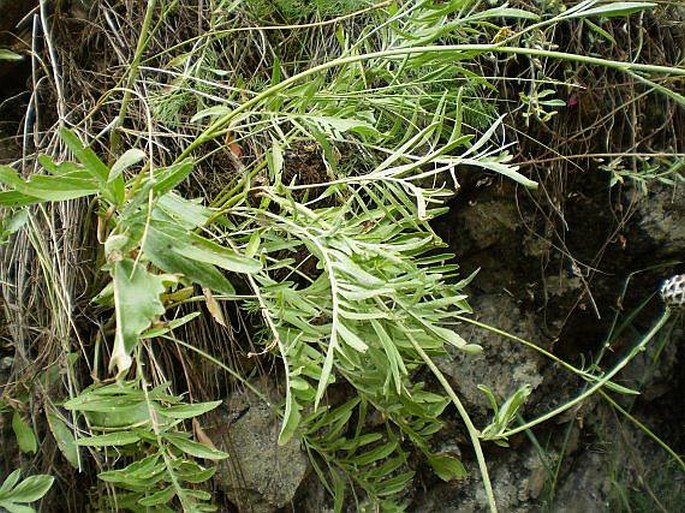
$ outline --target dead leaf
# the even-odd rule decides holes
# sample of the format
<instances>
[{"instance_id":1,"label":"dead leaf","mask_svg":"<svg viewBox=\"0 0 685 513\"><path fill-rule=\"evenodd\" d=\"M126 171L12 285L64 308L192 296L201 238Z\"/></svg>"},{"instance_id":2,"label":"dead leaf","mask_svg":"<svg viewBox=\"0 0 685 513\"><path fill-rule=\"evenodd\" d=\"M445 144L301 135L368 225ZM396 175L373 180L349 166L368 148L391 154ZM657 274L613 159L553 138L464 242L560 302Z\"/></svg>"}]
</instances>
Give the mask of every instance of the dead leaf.
<instances>
[{"instance_id":1,"label":"dead leaf","mask_svg":"<svg viewBox=\"0 0 685 513\"><path fill-rule=\"evenodd\" d=\"M214 450L218 450L217 449L210 437L206 434L200 425L198 420L195 418L192 419L193 430L196 438L198 442L207 447Z\"/></svg>"},{"instance_id":2,"label":"dead leaf","mask_svg":"<svg viewBox=\"0 0 685 513\"><path fill-rule=\"evenodd\" d=\"M217 323L224 327L227 327L223 313L221 307L213 295L209 288L203 287L203 293L205 297L206 301L206 305L209 312Z\"/></svg>"}]
</instances>

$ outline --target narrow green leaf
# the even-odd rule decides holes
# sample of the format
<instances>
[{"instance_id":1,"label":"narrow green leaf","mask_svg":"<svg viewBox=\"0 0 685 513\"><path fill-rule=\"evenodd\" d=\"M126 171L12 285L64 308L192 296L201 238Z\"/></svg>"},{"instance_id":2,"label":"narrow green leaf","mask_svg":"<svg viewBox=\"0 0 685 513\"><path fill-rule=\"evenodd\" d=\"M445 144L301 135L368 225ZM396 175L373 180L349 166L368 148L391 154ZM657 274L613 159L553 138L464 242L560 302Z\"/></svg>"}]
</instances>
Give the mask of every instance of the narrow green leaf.
<instances>
[{"instance_id":1,"label":"narrow green leaf","mask_svg":"<svg viewBox=\"0 0 685 513\"><path fill-rule=\"evenodd\" d=\"M0 191L0 204L4 207L21 207L44 202L41 198L21 193L12 189L11 191Z\"/></svg>"},{"instance_id":2,"label":"narrow green leaf","mask_svg":"<svg viewBox=\"0 0 685 513\"><path fill-rule=\"evenodd\" d=\"M190 234L188 238L190 243L183 242L175 247L174 251L186 257L203 263L212 264L229 271L238 273L253 274L261 270L261 263L257 260L244 256L229 248L224 247L209 240L194 234Z\"/></svg>"},{"instance_id":3,"label":"narrow green leaf","mask_svg":"<svg viewBox=\"0 0 685 513\"><path fill-rule=\"evenodd\" d=\"M212 477L216 472L216 467L204 468L196 463L195 461L185 460L176 468L176 474L178 478L188 483L198 484L206 481Z\"/></svg>"},{"instance_id":4,"label":"narrow green leaf","mask_svg":"<svg viewBox=\"0 0 685 513\"><path fill-rule=\"evenodd\" d=\"M15 189L15 195L20 192L23 196L18 196L19 204L24 197L31 204L33 198L46 201L62 201L91 195L98 192L98 186L85 170L78 169L60 176L53 176L35 175L28 181L24 181L15 170L8 166L0 166L0 182L5 184ZM4 195L8 195L9 191L5 191ZM10 201L3 201L4 204Z\"/></svg>"},{"instance_id":5,"label":"narrow green leaf","mask_svg":"<svg viewBox=\"0 0 685 513\"><path fill-rule=\"evenodd\" d=\"M162 408L159 411L160 415L176 419L187 419L199 416L212 410L219 406L223 402L220 400L216 401L196 403L192 404L186 404Z\"/></svg>"},{"instance_id":6,"label":"narrow green leaf","mask_svg":"<svg viewBox=\"0 0 685 513\"><path fill-rule=\"evenodd\" d=\"M213 265L186 258L180 248L189 244L185 241L188 237L188 233L184 230L174 226L170 223L154 222L150 225L144 244L144 250L148 258L154 265L168 273L177 273L183 275L193 282L208 288L214 292L225 294L234 294L235 290L228 280Z\"/></svg>"},{"instance_id":7,"label":"narrow green leaf","mask_svg":"<svg viewBox=\"0 0 685 513\"><path fill-rule=\"evenodd\" d=\"M381 323L375 320L371 320L371 324L382 345L387 357L390 368L391 375L395 384L395 390L397 394L401 394L402 380L402 375L408 374L402 357L399 352L397 347L383 327Z\"/></svg>"},{"instance_id":8,"label":"narrow green leaf","mask_svg":"<svg viewBox=\"0 0 685 513\"><path fill-rule=\"evenodd\" d=\"M194 123L202 119L209 117L219 117L224 116L232 111L232 108L222 105L217 105L202 110L198 112L190 119L190 123Z\"/></svg>"},{"instance_id":9,"label":"narrow green leaf","mask_svg":"<svg viewBox=\"0 0 685 513\"><path fill-rule=\"evenodd\" d=\"M137 164L146 158L146 153L139 149L133 148L128 150L118 158L109 171L108 180L107 178L108 183L112 183L117 178L127 169Z\"/></svg>"},{"instance_id":10,"label":"narrow green leaf","mask_svg":"<svg viewBox=\"0 0 685 513\"><path fill-rule=\"evenodd\" d=\"M368 465L389 457L398 447L398 442L395 440L391 440L386 443L358 456L355 456L353 461L356 465L361 466Z\"/></svg>"},{"instance_id":11,"label":"narrow green leaf","mask_svg":"<svg viewBox=\"0 0 685 513\"><path fill-rule=\"evenodd\" d=\"M109 173L109 169L91 149L84 146L77 135L69 129L64 128L59 131L60 136L69 149L79 161L93 176L97 178L100 183L106 184Z\"/></svg>"},{"instance_id":12,"label":"narrow green leaf","mask_svg":"<svg viewBox=\"0 0 685 513\"><path fill-rule=\"evenodd\" d=\"M176 490L175 486L171 485L165 489L143 498L138 501L141 506L148 507L155 506L168 503L176 494Z\"/></svg>"},{"instance_id":13,"label":"narrow green leaf","mask_svg":"<svg viewBox=\"0 0 685 513\"><path fill-rule=\"evenodd\" d=\"M4 48L0 48L0 61L20 61L24 59L24 57L8 49Z\"/></svg>"},{"instance_id":14,"label":"narrow green leaf","mask_svg":"<svg viewBox=\"0 0 685 513\"><path fill-rule=\"evenodd\" d=\"M120 446L132 444L141 440L139 435L130 431L120 431L118 432L109 433L101 435L96 435L86 438L78 439L77 443L79 446L96 447L101 447Z\"/></svg>"},{"instance_id":15,"label":"narrow green leaf","mask_svg":"<svg viewBox=\"0 0 685 513\"><path fill-rule=\"evenodd\" d=\"M360 337L347 327L340 321L337 325L337 329L340 336L348 345L357 351L363 353L368 350L368 346Z\"/></svg>"},{"instance_id":16,"label":"narrow green leaf","mask_svg":"<svg viewBox=\"0 0 685 513\"><path fill-rule=\"evenodd\" d=\"M183 489L183 492L187 497L191 497L201 501L209 501L212 497L210 493L206 491L197 489Z\"/></svg>"},{"instance_id":17,"label":"narrow green leaf","mask_svg":"<svg viewBox=\"0 0 685 513\"><path fill-rule=\"evenodd\" d=\"M388 497L397 494L406 489L416 473L413 471L408 471L383 481L382 487L377 494L381 497Z\"/></svg>"},{"instance_id":18,"label":"narrow green leaf","mask_svg":"<svg viewBox=\"0 0 685 513\"><path fill-rule=\"evenodd\" d=\"M7 498L9 493L19 481L21 476L21 469L17 468L7 477L0 487L0 500Z\"/></svg>"},{"instance_id":19,"label":"narrow green leaf","mask_svg":"<svg viewBox=\"0 0 685 513\"><path fill-rule=\"evenodd\" d=\"M50 430L61 452L70 464L77 469L79 468L79 460L78 447L73 433L66 424L59 416L49 410L46 415Z\"/></svg>"},{"instance_id":20,"label":"narrow green leaf","mask_svg":"<svg viewBox=\"0 0 685 513\"><path fill-rule=\"evenodd\" d=\"M32 428L24 420L20 413L15 410L12 420L12 427L16 437L20 450L25 453L35 454L37 451L37 441Z\"/></svg>"},{"instance_id":21,"label":"narrow green leaf","mask_svg":"<svg viewBox=\"0 0 685 513\"><path fill-rule=\"evenodd\" d=\"M17 504L13 502L7 501L0 501L0 508L4 508L8 513L36 513L35 509L29 506Z\"/></svg>"},{"instance_id":22,"label":"narrow green leaf","mask_svg":"<svg viewBox=\"0 0 685 513\"><path fill-rule=\"evenodd\" d=\"M14 502L22 502L27 503L36 501L42 498L48 491L54 482L54 478L52 476L44 475L35 475L27 478L20 483L12 490L11 499Z\"/></svg>"},{"instance_id":23,"label":"narrow green leaf","mask_svg":"<svg viewBox=\"0 0 685 513\"><path fill-rule=\"evenodd\" d=\"M469 22L477 21L494 18L506 18L521 19L538 20L539 16L532 12L520 9L503 7L499 7L497 8L490 9L469 16Z\"/></svg>"},{"instance_id":24,"label":"narrow green leaf","mask_svg":"<svg viewBox=\"0 0 685 513\"><path fill-rule=\"evenodd\" d=\"M177 448L187 454L199 458L214 460L219 460L227 458L229 455L222 451L208 447L204 445L179 435L165 434L164 438Z\"/></svg>"},{"instance_id":25,"label":"narrow green leaf","mask_svg":"<svg viewBox=\"0 0 685 513\"><path fill-rule=\"evenodd\" d=\"M596 16L600 16L606 18L625 16L656 7L657 3L645 2L613 2L613 3L601 5L596 7L576 12L565 17L569 19Z\"/></svg>"},{"instance_id":26,"label":"narrow green leaf","mask_svg":"<svg viewBox=\"0 0 685 513\"><path fill-rule=\"evenodd\" d=\"M281 427L278 440L278 444L282 446L287 444L291 440L300 424L301 418L301 407L295 399L292 388L288 387L286 391L286 400L284 416Z\"/></svg>"},{"instance_id":27,"label":"narrow green leaf","mask_svg":"<svg viewBox=\"0 0 685 513\"><path fill-rule=\"evenodd\" d=\"M141 339L146 339L158 337L172 331L180 326L184 325L201 315L201 312L193 312L189 314L177 319L172 320L167 323L162 327L158 328L153 328L146 331L141 335Z\"/></svg>"},{"instance_id":28,"label":"narrow green leaf","mask_svg":"<svg viewBox=\"0 0 685 513\"><path fill-rule=\"evenodd\" d=\"M462 462L458 458L447 455L429 455L428 461L438 477L444 481L448 482L452 480L462 478L466 476L467 472Z\"/></svg>"},{"instance_id":29,"label":"narrow green leaf","mask_svg":"<svg viewBox=\"0 0 685 513\"><path fill-rule=\"evenodd\" d=\"M604 386L609 389L618 393L626 395L640 395L640 392L634 389L623 386L609 380Z\"/></svg>"},{"instance_id":30,"label":"narrow green leaf","mask_svg":"<svg viewBox=\"0 0 685 513\"><path fill-rule=\"evenodd\" d=\"M172 190L187 178L193 170L194 162L190 159L186 159L174 165L157 171L155 175L155 182L153 189L158 196L163 196Z\"/></svg>"}]
</instances>

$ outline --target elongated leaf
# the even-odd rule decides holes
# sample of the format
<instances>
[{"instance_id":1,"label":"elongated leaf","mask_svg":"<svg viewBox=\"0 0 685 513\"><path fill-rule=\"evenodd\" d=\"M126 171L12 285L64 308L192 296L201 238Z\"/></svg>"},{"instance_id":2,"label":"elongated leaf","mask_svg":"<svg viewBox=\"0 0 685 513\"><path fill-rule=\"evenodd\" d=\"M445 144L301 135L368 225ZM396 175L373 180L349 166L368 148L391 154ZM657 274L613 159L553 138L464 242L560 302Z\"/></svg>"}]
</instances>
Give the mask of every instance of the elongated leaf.
<instances>
[{"instance_id":1,"label":"elongated leaf","mask_svg":"<svg viewBox=\"0 0 685 513\"><path fill-rule=\"evenodd\" d=\"M181 249L190 245L187 241L188 235L186 231L175 226L170 223L154 222L150 226L144 245L144 250L147 256L153 264L166 272L182 274L192 281L210 289L215 292L226 294L234 294L235 290L226 277L210 264L187 258Z\"/></svg>"},{"instance_id":2,"label":"elongated leaf","mask_svg":"<svg viewBox=\"0 0 685 513\"><path fill-rule=\"evenodd\" d=\"M446 342L463 351L470 353L477 353L482 351L482 347L476 344L469 344L459 335L455 331L437 326L431 325L429 329Z\"/></svg>"},{"instance_id":3,"label":"elongated leaf","mask_svg":"<svg viewBox=\"0 0 685 513\"><path fill-rule=\"evenodd\" d=\"M86 438L82 438L77 441L79 446L96 447L101 447L122 446L135 443L141 440L141 437L136 433L129 431L121 431L101 435L97 435Z\"/></svg>"},{"instance_id":4,"label":"elongated leaf","mask_svg":"<svg viewBox=\"0 0 685 513\"><path fill-rule=\"evenodd\" d=\"M470 16L468 21L472 22L477 20L481 20L495 18L504 18L523 19L538 20L539 16L532 12L520 9L503 7L499 7L497 8L489 9L480 13L476 13Z\"/></svg>"},{"instance_id":5,"label":"elongated leaf","mask_svg":"<svg viewBox=\"0 0 685 513\"><path fill-rule=\"evenodd\" d=\"M19 504L9 501L0 501L0 508L4 508L8 513L36 513L36 510L32 507Z\"/></svg>"},{"instance_id":6,"label":"elongated leaf","mask_svg":"<svg viewBox=\"0 0 685 513\"><path fill-rule=\"evenodd\" d=\"M210 448L206 446L179 435L168 434L163 437L173 445L185 453L194 457L215 460L219 460L227 458L228 454L219 450Z\"/></svg>"},{"instance_id":7,"label":"elongated leaf","mask_svg":"<svg viewBox=\"0 0 685 513\"><path fill-rule=\"evenodd\" d=\"M76 158L84 167L97 181L100 187L99 191L106 200L117 205L121 205L124 200L124 183L122 178L118 175L114 176L111 181L109 180L110 170L106 164L98 157L92 149L83 145L77 135L72 131L63 127L59 133L62 139Z\"/></svg>"},{"instance_id":8,"label":"elongated leaf","mask_svg":"<svg viewBox=\"0 0 685 513\"><path fill-rule=\"evenodd\" d=\"M596 16L600 16L606 18L625 16L656 7L657 3L645 2L614 2L585 10L581 10L566 17L569 18L576 18Z\"/></svg>"},{"instance_id":9,"label":"elongated leaf","mask_svg":"<svg viewBox=\"0 0 685 513\"><path fill-rule=\"evenodd\" d=\"M215 265L229 271L239 273L252 274L261 270L261 263L257 260L242 255L231 249L227 248L194 234L189 234L188 238L191 244L180 242L174 249L174 251L188 258L201 262Z\"/></svg>"},{"instance_id":10,"label":"elongated leaf","mask_svg":"<svg viewBox=\"0 0 685 513\"><path fill-rule=\"evenodd\" d=\"M109 173L107 181L110 183L120 176L125 170L137 164L145 159L146 155L144 151L134 148L128 150L118 158L109 171Z\"/></svg>"},{"instance_id":11,"label":"elongated leaf","mask_svg":"<svg viewBox=\"0 0 685 513\"><path fill-rule=\"evenodd\" d=\"M371 464L388 457L394 452L398 445L397 440L392 440L359 456L355 456L354 461L356 465L362 466Z\"/></svg>"},{"instance_id":12,"label":"elongated leaf","mask_svg":"<svg viewBox=\"0 0 685 513\"><path fill-rule=\"evenodd\" d=\"M127 427L138 426L150 422L150 412L147 404L143 402L138 402L131 405L127 404L125 400L108 402L103 400L99 402L101 406L101 410L96 410L94 406L87 409L87 416L92 426L100 428L116 428L123 429ZM104 406L112 404L117 406Z\"/></svg>"},{"instance_id":13,"label":"elongated leaf","mask_svg":"<svg viewBox=\"0 0 685 513\"><path fill-rule=\"evenodd\" d=\"M167 503L176 495L176 489L172 484L163 490L159 491L139 500L138 503L142 506L149 507Z\"/></svg>"},{"instance_id":14,"label":"elongated leaf","mask_svg":"<svg viewBox=\"0 0 685 513\"><path fill-rule=\"evenodd\" d=\"M634 389L629 388L618 384L608 380L604 386L609 389L618 393L626 395L640 395L640 392Z\"/></svg>"},{"instance_id":15,"label":"elongated leaf","mask_svg":"<svg viewBox=\"0 0 685 513\"><path fill-rule=\"evenodd\" d=\"M406 490L409 483L416 473L412 471L408 471L383 481L382 486L378 494L380 498L394 495L401 492L402 490Z\"/></svg>"},{"instance_id":16,"label":"elongated leaf","mask_svg":"<svg viewBox=\"0 0 685 513\"><path fill-rule=\"evenodd\" d=\"M49 411L46 416L50 430L60 450L69 463L75 468L79 469L79 460L78 447L73 433L62 419L53 412Z\"/></svg>"},{"instance_id":17,"label":"elongated leaf","mask_svg":"<svg viewBox=\"0 0 685 513\"><path fill-rule=\"evenodd\" d=\"M383 327L381 323L372 319L371 324L383 347L383 349L387 357L390 368L391 375L395 384L395 389L398 395L401 393L402 381L402 375L406 374L407 372L404 362L396 346Z\"/></svg>"},{"instance_id":18,"label":"elongated leaf","mask_svg":"<svg viewBox=\"0 0 685 513\"><path fill-rule=\"evenodd\" d=\"M188 483L195 483L193 484L201 483L211 478L216 472L216 467L203 468L194 461L184 460L175 470L177 476L184 481Z\"/></svg>"},{"instance_id":19,"label":"elongated leaf","mask_svg":"<svg viewBox=\"0 0 685 513\"><path fill-rule=\"evenodd\" d=\"M346 327L342 322L337 324L338 333L340 334L340 338L344 340L348 345L357 351L363 353L368 350L368 345L356 334L351 330Z\"/></svg>"},{"instance_id":20,"label":"elongated leaf","mask_svg":"<svg viewBox=\"0 0 685 513\"><path fill-rule=\"evenodd\" d=\"M0 487L0 500L5 499L8 495L9 491L18 483L21 477L21 469L17 468L7 477Z\"/></svg>"},{"instance_id":21,"label":"elongated leaf","mask_svg":"<svg viewBox=\"0 0 685 513\"><path fill-rule=\"evenodd\" d=\"M100 183L106 183L109 175L109 169L91 149L84 146L76 134L72 131L68 129L61 129L59 133L62 139L69 149L74 155L85 167L93 176L97 178Z\"/></svg>"},{"instance_id":22,"label":"elongated leaf","mask_svg":"<svg viewBox=\"0 0 685 513\"><path fill-rule=\"evenodd\" d=\"M16 437L19 447L22 452L35 454L37 451L37 441L33 430L23 418L19 412L15 410L12 420L12 427Z\"/></svg>"},{"instance_id":23,"label":"elongated leaf","mask_svg":"<svg viewBox=\"0 0 685 513\"><path fill-rule=\"evenodd\" d=\"M284 417L282 422L278 440L278 444L282 446L287 444L291 440L300 424L301 420L301 410L302 408L295 398L292 388L290 386L286 391L286 399Z\"/></svg>"},{"instance_id":24,"label":"elongated leaf","mask_svg":"<svg viewBox=\"0 0 685 513\"><path fill-rule=\"evenodd\" d=\"M0 61L20 61L24 59L24 57L8 49L4 48L0 48Z\"/></svg>"},{"instance_id":25,"label":"elongated leaf","mask_svg":"<svg viewBox=\"0 0 685 513\"><path fill-rule=\"evenodd\" d=\"M172 190L188 177L193 169L194 163L191 159L186 159L179 163L159 171L155 174L155 182L153 189L158 196L163 196Z\"/></svg>"},{"instance_id":26,"label":"elongated leaf","mask_svg":"<svg viewBox=\"0 0 685 513\"><path fill-rule=\"evenodd\" d=\"M160 409L159 413L164 416L177 419L187 419L199 416L212 410L219 406L223 402L220 400L216 401L172 406L167 408Z\"/></svg>"},{"instance_id":27,"label":"elongated leaf","mask_svg":"<svg viewBox=\"0 0 685 513\"><path fill-rule=\"evenodd\" d=\"M202 119L209 117L220 117L230 113L232 109L226 106L221 105L217 105L205 109L198 112L190 119L190 123L194 123Z\"/></svg>"},{"instance_id":28,"label":"elongated leaf","mask_svg":"<svg viewBox=\"0 0 685 513\"><path fill-rule=\"evenodd\" d=\"M110 471L105 471L98 474L98 478L109 483L120 483L136 489L148 489L164 478L167 471L166 466L160 460L160 454L154 454L133 463L124 468Z\"/></svg>"},{"instance_id":29,"label":"elongated leaf","mask_svg":"<svg viewBox=\"0 0 685 513\"><path fill-rule=\"evenodd\" d=\"M118 374L122 374L128 370L132 362L130 354L133 349L138 343L140 335L149 327L152 321L165 312L165 308L160 299L160 295L164 292L163 278L152 275L145 270L141 264L135 263L129 258L113 264L112 269L114 292L116 327L114 346L109 366L110 370L117 368Z\"/></svg>"},{"instance_id":30,"label":"elongated leaf","mask_svg":"<svg viewBox=\"0 0 685 513\"><path fill-rule=\"evenodd\" d=\"M11 500L14 502L20 502L27 503L36 501L42 498L48 491L54 482L54 478L52 476L44 475L33 475L35 476L30 476L15 486L11 493Z\"/></svg>"},{"instance_id":31,"label":"elongated leaf","mask_svg":"<svg viewBox=\"0 0 685 513\"><path fill-rule=\"evenodd\" d=\"M157 207L153 212L153 217L161 221L166 222L174 221L181 227L187 230L193 230L198 227L204 226L214 212L210 209L201 205L196 201L187 200L172 192L166 194L159 199Z\"/></svg>"},{"instance_id":32,"label":"elongated leaf","mask_svg":"<svg viewBox=\"0 0 685 513\"><path fill-rule=\"evenodd\" d=\"M30 195L24 194L14 190L9 191L0 191L0 205L7 207L21 207L43 202L45 200Z\"/></svg>"},{"instance_id":33,"label":"elongated leaf","mask_svg":"<svg viewBox=\"0 0 685 513\"><path fill-rule=\"evenodd\" d=\"M97 193L99 189L98 184L83 170L77 170L58 177L37 175L28 181L24 181L15 170L8 166L0 166L0 183L4 183L15 190L13 195L8 191L4 191L5 201L0 196L0 202L10 205L28 204L41 201L61 201L79 198Z\"/></svg>"},{"instance_id":34,"label":"elongated leaf","mask_svg":"<svg viewBox=\"0 0 685 513\"><path fill-rule=\"evenodd\" d=\"M194 312L177 319L171 320L162 327L149 329L141 335L141 339L146 339L158 337L167 333L181 326L186 324L202 314L199 312Z\"/></svg>"}]
</instances>

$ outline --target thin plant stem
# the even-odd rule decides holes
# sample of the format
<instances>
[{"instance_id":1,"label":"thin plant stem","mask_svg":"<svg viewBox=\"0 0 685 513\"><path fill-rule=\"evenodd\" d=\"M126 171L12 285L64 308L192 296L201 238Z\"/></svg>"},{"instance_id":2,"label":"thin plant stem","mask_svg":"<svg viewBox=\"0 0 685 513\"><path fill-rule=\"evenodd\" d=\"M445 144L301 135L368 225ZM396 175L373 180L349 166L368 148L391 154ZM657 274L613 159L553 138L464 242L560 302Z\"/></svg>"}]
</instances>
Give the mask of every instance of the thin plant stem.
<instances>
[{"instance_id":1,"label":"thin plant stem","mask_svg":"<svg viewBox=\"0 0 685 513\"><path fill-rule=\"evenodd\" d=\"M664 442L645 425L623 408L608 394L601 389L599 393L609 404L628 419L650 438L667 452L677 463L684 472L685 470L685 462L669 445Z\"/></svg>"},{"instance_id":2,"label":"thin plant stem","mask_svg":"<svg viewBox=\"0 0 685 513\"><path fill-rule=\"evenodd\" d=\"M409 333L408 336L414 348L438 380L454 404L467 429L473 447L475 452L485 491L491 513L497 513L497 508L491 481L480 441L480 433L476 428L462 403L444 375L435 364L417 341Z\"/></svg>"},{"instance_id":3,"label":"thin plant stem","mask_svg":"<svg viewBox=\"0 0 685 513\"><path fill-rule=\"evenodd\" d=\"M669 319L671 315L671 309L666 307L662 315L651 329L629 353L610 371L597 381L598 382L572 400L565 403L551 411L531 421L503 433L500 437L505 438L529 429L546 421L566 411L585 400L603 387L635 357L639 353L645 350L647 345L651 340L661 329Z\"/></svg>"}]
</instances>

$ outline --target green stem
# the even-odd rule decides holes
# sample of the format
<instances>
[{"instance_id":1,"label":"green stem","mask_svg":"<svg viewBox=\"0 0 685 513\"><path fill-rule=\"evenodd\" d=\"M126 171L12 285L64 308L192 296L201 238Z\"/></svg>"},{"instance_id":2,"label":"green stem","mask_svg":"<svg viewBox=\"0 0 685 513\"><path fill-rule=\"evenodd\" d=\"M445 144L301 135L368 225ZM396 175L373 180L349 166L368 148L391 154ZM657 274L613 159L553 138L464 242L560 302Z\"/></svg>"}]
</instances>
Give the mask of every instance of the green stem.
<instances>
[{"instance_id":1,"label":"green stem","mask_svg":"<svg viewBox=\"0 0 685 513\"><path fill-rule=\"evenodd\" d=\"M645 350L647 345L651 340L667 322L670 318L671 312L670 308L666 307L661 317L650 330L634 348L609 372L600 379L591 387L571 401L567 402L555 409L525 424L505 432L501 435L503 439L523 431L527 430L548 420L568 410L586 399L602 388L605 385L617 374L640 352Z\"/></svg>"},{"instance_id":2,"label":"green stem","mask_svg":"<svg viewBox=\"0 0 685 513\"><path fill-rule=\"evenodd\" d=\"M497 513L497 508L491 481L480 441L480 433L475 427L468 414L464 406L443 374L416 340L408 333L407 333L412 345L438 380L456 407L460 416L463 420L469 434L470 439L475 452L485 491L491 513Z\"/></svg>"},{"instance_id":3,"label":"green stem","mask_svg":"<svg viewBox=\"0 0 685 513\"><path fill-rule=\"evenodd\" d=\"M590 382L595 382L601 378L583 370L577 368L550 352L532 342L485 323L460 315L455 315L454 319L468 323L503 337L513 340L543 355L562 367Z\"/></svg>"},{"instance_id":4,"label":"green stem","mask_svg":"<svg viewBox=\"0 0 685 513\"><path fill-rule=\"evenodd\" d=\"M604 391L600 390L599 393L613 407L633 423L650 438L667 452L677 463L684 472L685 470L685 463L681 457L668 445L663 441L645 425L623 408L612 398Z\"/></svg>"}]
</instances>

